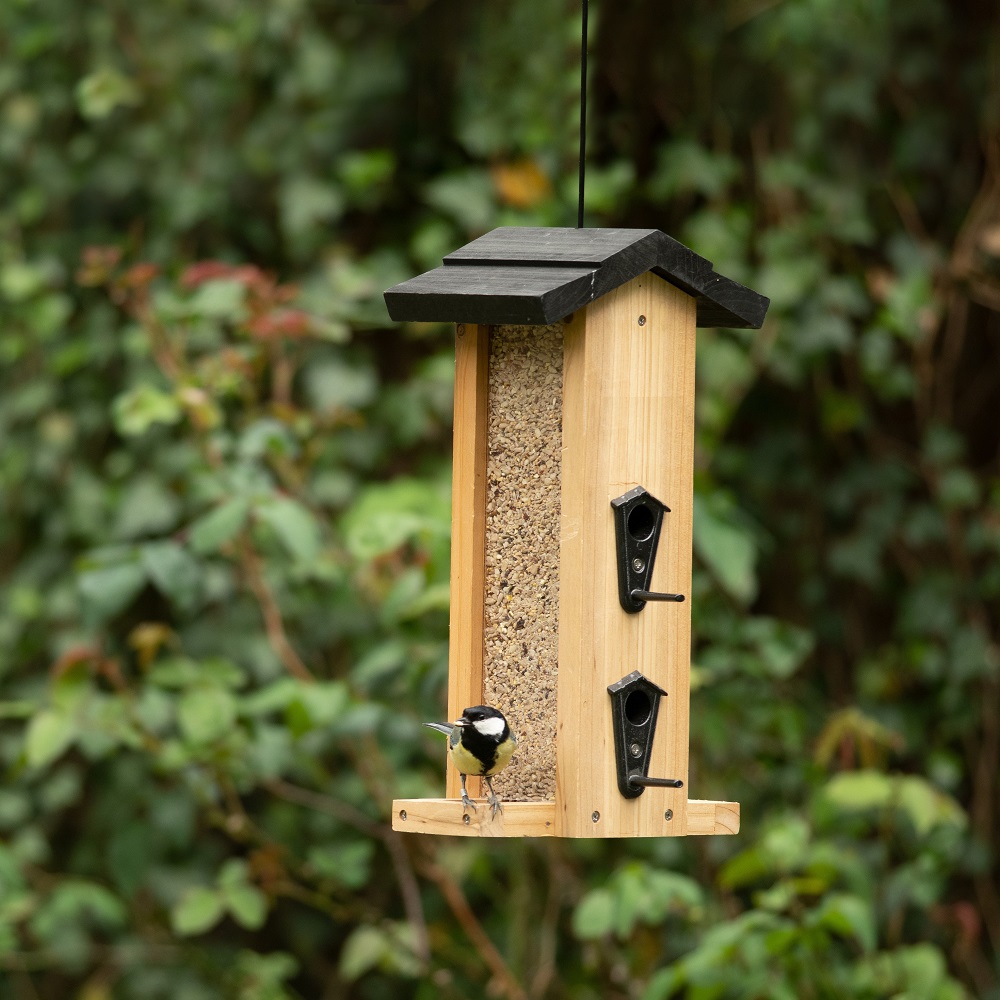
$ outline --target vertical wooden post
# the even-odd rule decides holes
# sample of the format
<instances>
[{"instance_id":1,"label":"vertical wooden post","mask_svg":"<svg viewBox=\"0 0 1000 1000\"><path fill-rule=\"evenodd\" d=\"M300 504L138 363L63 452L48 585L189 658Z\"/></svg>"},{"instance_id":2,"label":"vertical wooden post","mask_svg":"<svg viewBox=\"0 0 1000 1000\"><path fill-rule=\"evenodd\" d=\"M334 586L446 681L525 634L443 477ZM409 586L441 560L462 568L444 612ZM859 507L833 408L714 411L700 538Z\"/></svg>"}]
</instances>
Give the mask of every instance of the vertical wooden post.
<instances>
[{"instance_id":1,"label":"vertical wooden post","mask_svg":"<svg viewBox=\"0 0 1000 1000\"><path fill-rule=\"evenodd\" d=\"M454 405L451 578L449 657L448 722L457 719L465 708L483 701L486 468L489 341L490 327L485 325L459 324L456 329L456 361ZM446 795L451 798L459 797L461 788L459 776L453 767L447 766ZM469 777L468 792L473 798L481 794L481 779Z\"/></svg>"},{"instance_id":2,"label":"vertical wooden post","mask_svg":"<svg viewBox=\"0 0 1000 1000\"><path fill-rule=\"evenodd\" d=\"M556 835L577 837L683 835L687 832L691 577L696 303L693 297L651 274L644 274L578 311L565 333L563 420L561 579L559 630ZM650 589L686 594L685 603L650 603L638 614L628 615L618 603L616 551L611 500L640 484L670 508L662 530ZM649 776L682 779L681 789L649 788L638 798L623 799L617 787L608 685L637 669L668 693L660 705Z\"/></svg>"}]
</instances>

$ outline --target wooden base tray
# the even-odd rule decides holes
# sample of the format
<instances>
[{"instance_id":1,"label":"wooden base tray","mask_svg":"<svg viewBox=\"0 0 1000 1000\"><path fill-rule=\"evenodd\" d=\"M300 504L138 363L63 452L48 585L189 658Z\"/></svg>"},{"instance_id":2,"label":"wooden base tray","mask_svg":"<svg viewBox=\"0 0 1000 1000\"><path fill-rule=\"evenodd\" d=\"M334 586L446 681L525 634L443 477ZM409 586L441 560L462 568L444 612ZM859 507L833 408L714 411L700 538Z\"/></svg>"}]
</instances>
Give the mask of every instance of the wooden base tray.
<instances>
[{"instance_id":1,"label":"wooden base tray","mask_svg":"<svg viewBox=\"0 0 1000 1000\"><path fill-rule=\"evenodd\" d=\"M469 837L550 837L559 835L556 830L556 810L554 802L504 802L503 812L494 819L484 799L478 799L476 812L467 816L463 812L460 799L402 799L393 801L392 814L393 831ZM738 834L740 827L740 804L733 802L698 800L687 800L686 825L665 820L659 836L684 835L717 835ZM596 838L605 837L596 821L591 835Z\"/></svg>"}]
</instances>

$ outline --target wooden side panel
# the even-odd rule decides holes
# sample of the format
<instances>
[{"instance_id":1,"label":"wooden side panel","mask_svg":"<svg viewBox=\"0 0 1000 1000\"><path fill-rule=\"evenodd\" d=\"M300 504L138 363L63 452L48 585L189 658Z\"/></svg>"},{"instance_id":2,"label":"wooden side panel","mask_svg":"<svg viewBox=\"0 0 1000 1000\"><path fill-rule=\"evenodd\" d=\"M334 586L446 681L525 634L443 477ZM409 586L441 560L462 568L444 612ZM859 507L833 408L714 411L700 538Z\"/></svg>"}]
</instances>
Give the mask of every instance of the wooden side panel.
<instances>
[{"instance_id":1,"label":"wooden side panel","mask_svg":"<svg viewBox=\"0 0 1000 1000\"><path fill-rule=\"evenodd\" d=\"M648 273L601 298L576 315L565 333L562 493L561 577L556 818L558 836L623 837L687 834L687 825L695 341L696 299ZM649 774L684 780L683 789L648 788L638 799L623 799L617 788L608 686L636 669L669 693L661 702ZM640 484L668 506L651 583L653 591L679 592L689 597L685 603L648 603L642 612L629 616L618 603L614 526L610 500Z\"/></svg>"},{"instance_id":2,"label":"wooden side panel","mask_svg":"<svg viewBox=\"0 0 1000 1000\"><path fill-rule=\"evenodd\" d=\"M454 799L413 799L393 801L392 826L394 831L469 837L553 837L555 830L555 805L551 802L506 802L502 813L494 819L484 800L479 800L476 812L469 815L469 823L465 822L461 801Z\"/></svg>"},{"instance_id":3,"label":"wooden side panel","mask_svg":"<svg viewBox=\"0 0 1000 1000\"><path fill-rule=\"evenodd\" d=\"M485 560L486 452L489 345L490 328L486 326L459 324L456 329L456 367L455 371L450 606L448 721L456 720L467 706L483 703L483 687ZM446 765L446 794L450 797L461 796L460 778L452 766ZM474 797L481 793L481 778L470 777L467 782L469 794Z\"/></svg>"}]
</instances>

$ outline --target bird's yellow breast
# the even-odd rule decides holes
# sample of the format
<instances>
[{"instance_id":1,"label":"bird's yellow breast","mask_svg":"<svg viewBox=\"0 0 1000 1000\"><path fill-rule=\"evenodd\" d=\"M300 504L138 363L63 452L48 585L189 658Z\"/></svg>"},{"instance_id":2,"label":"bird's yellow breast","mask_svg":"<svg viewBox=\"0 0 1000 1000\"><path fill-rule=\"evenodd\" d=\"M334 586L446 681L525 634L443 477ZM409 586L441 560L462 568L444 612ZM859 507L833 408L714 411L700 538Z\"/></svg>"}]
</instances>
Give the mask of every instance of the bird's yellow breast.
<instances>
[{"instance_id":1,"label":"bird's yellow breast","mask_svg":"<svg viewBox=\"0 0 1000 1000\"><path fill-rule=\"evenodd\" d=\"M468 775L482 775L491 776L496 774L508 765L513 754L516 744L512 736L503 744L497 747L495 760L488 770L485 769L483 763L460 742L450 747L450 755L452 762L459 772Z\"/></svg>"},{"instance_id":2,"label":"bird's yellow breast","mask_svg":"<svg viewBox=\"0 0 1000 1000\"><path fill-rule=\"evenodd\" d=\"M497 752L496 761L492 768L486 773L490 776L497 773L507 766L511 759L516 745L515 739L511 736L505 743L498 747Z\"/></svg>"},{"instance_id":3,"label":"bird's yellow breast","mask_svg":"<svg viewBox=\"0 0 1000 1000\"><path fill-rule=\"evenodd\" d=\"M482 763L460 743L450 748L450 754L452 762L459 772L463 774L474 775L480 775L484 773Z\"/></svg>"}]
</instances>

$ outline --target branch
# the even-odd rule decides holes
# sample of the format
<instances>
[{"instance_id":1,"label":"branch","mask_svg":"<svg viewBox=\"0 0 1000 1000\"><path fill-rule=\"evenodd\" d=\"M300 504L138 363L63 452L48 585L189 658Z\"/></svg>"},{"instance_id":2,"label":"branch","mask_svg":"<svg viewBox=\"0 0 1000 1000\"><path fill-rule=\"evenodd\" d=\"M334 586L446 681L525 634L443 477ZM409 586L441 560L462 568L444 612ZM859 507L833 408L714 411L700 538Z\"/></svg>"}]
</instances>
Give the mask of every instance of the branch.
<instances>
[{"instance_id":1,"label":"branch","mask_svg":"<svg viewBox=\"0 0 1000 1000\"><path fill-rule=\"evenodd\" d=\"M492 972L502 993L511 1000L527 1000L527 995L488 936L473 912L459 884L442 868L435 864L427 864L422 873L437 885L456 919L475 948L483 962Z\"/></svg>"},{"instance_id":2,"label":"branch","mask_svg":"<svg viewBox=\"0 0 1000 1000\"><path fill-rule=\"evenodd\" d=\"M418 957L425 965L430 959L430 941L423 909L419 885L401 835L387 827L383 839L394 868L408 922L413 927L416 939L414 949Z\"/></svg>"},{"instance_id":3,"label":"branch","mask_svg":"<svg viewBox=\"0 0 1000 1000\"><path fill-rule=\"evenodd\" d=\"M407 919L413 928L416 936L415 953L425 964L430 958L429 937L417 880L401 837L388 826L375 822L353 806L331 797L290 783L282 779L274 779L263 783L264 787L273 794L287 801L325 813L384 843L394 869Z\"/></svg>"},{"instance_id":4,"label":"branch","mask_svg":"<svg viewBox=\"0 0 1000 1000\"><path fill-rule=\"evenodd\" d=\"M298 655L288 638L279 606L264 576L260 558L247 538L243 536L240 540L240 549L241 563L251 589L260 605L266 632L270 645L288 672L303 682L313 682L316 678Z\"/></svg>"},{"instance_id":5,"label":"branch","mask_svg":"<svg viewBox=\"0 0 1000 1000\"><path fill-rule=\"evenodd\" d=\"M261 783L264 788L279 798L331 816L369 836L382 839L386 828L370 818L350 804L326 795L293 784L282 779L272 779Z\"/></svg>"}]
</instances>

